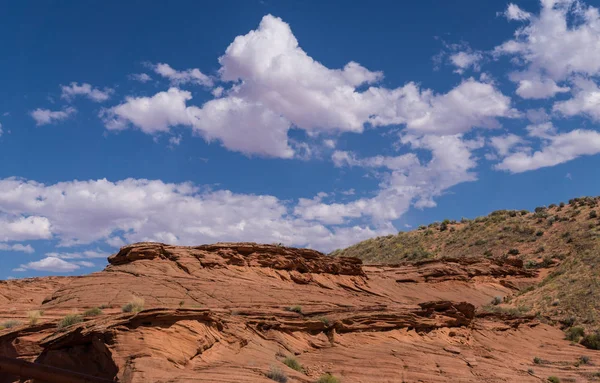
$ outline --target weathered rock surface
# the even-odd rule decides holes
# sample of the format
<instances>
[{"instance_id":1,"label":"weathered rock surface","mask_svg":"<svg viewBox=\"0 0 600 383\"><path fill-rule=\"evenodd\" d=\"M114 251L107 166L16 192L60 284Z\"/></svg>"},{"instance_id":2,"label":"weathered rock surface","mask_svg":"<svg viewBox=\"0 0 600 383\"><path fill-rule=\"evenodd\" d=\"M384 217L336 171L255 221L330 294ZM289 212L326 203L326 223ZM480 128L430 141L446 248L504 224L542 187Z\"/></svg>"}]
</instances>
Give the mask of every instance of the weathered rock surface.
<instances>
[{"instance_id":1,"label":"weathered rock surface","mask_svg":"<svg viewBox=\"0 0 600 383\"><path fill-rule=\"evenodd\" d=\"M180 247L154 243L142 243L126 246L108 259L110 264L104 271L81 277L52 278L0 281L0 324L11 318L23 323L0 331L0 355L10 356L125 382L270 382L266 374L273 365L282 369L292 382L312 382L327 371L347 382L540 382L552 374L571 382L592 381L600 363L600 352L569 344L560 330L541 323L532 317L516 318L495 314L477 315L476 308L491 301L492 297L509 295L515 287L530 284L537 276L514 261L496 263L485 259L450 259L395 266L364 266L356 258L331 258L315 251L249 243L225 243L193 247ZM56 322L66 314L79 313L94 307L104 307L101 315L84 318L83 322L58 330ZM123 313L121 307L134 299L144 299L144 310L138 313ZM285 356L294 356L304 366L304 372L293 371L282 363ZM27 313L32 310L44 310L37 324L28 324ZM592 363L574 366L581 355L590 356ZM17 381L15 377L0 376L0 383ZM544 361L534 365L534 356Z\"/></svg>"}]
</instances>

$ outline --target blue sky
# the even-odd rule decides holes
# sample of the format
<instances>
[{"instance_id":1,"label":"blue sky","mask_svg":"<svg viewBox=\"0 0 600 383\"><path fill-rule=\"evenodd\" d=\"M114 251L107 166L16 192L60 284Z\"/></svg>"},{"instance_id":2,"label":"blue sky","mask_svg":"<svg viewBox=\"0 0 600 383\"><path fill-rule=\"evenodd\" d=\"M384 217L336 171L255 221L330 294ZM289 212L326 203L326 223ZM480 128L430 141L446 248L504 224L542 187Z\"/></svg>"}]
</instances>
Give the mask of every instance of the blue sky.
<instances>
[{"instance_id":1,"label":"blue sky","mask_svg":"<svg viewBox=\"0 0 600 383\"><path fill-rule=\"evenodd\" d=\"M476 217L497 209L529 209L583 195L599 195L600 101L600 16L595 4L568 0L505 2L462 1L459 5L437 1L372 1L348 7L347 2L262 1L182 2L76 2L46 3L23 1L6 5L0 15L2 58L0 62L0 278L89 273L104 268L107 256L126 243L148 240L188 245L225 241L275 242L330 251L378 235L386 235L445 218Z\"/></svg>"}]
</instances>

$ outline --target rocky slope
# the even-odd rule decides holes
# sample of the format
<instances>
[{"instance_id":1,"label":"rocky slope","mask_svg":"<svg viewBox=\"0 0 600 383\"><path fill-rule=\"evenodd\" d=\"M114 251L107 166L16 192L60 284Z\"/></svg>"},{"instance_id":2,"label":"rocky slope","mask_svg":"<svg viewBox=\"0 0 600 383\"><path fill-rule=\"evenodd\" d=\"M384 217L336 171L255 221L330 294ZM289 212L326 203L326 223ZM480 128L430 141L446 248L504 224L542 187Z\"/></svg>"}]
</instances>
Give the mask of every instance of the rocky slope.
<instances>
[{"instance_id":1,"label":"rocky slope","mask_svg":"<svg viewBox=\"0 0 600 383\"><path fill-rule=\"evenodd\" d=\"M545 270L525 268L518 258L457 257L394 265L365 265L357 258L329 257L315 251L249 243L226 243L194 247L178 247L150 242L129 245L108 259L110 264L104 271L81 277L25 279L0 282L0 323L8 326L0 331L0 355L19 358L122 382L267 382L280 381L313 383L328 373L342 382L541 382L553 375L566 382L600 381L600 353L564 339L564 332L529 314L482 309L495 297L510 297L542 281ZM0 383L20 381L16 377L2 374Z\"/></svg>"},{"instance_id":2,"label":"rocky slope","mask_svg":"<svg viewBox=\"0 0 600 383\"><path fill-rule=\"evenodd\" d=\"M437 222L410 232L402 232L397 235L375 238L357 244L346 249L336 251L332 255L358 257L366 263L387 263L410 262L448 257L468 258L473 257L483 257L493 260L504 259L508 256L513 256L523 261L526 268L540 271L539 281L524 291L509 298L506 307L536 314L548 323L560 326L567 330L571 327L582 327L588 335L600 331L600 197L573 198L569 202L537 207L534 212L509 210L496 211L487 216L469 220ZM600 333L597 340L600 348Z\"/></svg>"}]
</instances>

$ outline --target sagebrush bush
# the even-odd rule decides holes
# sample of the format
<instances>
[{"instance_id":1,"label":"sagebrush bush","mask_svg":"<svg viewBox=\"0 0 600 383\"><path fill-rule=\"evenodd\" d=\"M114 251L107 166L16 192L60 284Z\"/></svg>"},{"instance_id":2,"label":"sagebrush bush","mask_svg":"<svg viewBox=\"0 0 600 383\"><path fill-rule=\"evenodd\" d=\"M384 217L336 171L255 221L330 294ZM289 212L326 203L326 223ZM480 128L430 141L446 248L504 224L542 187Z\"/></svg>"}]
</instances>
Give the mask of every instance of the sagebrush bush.
<instances>
[{"instance_id":1,"label":"sagebrush bush","mask_svg":"<svg viewBox=\"0 0 600 383\"><path fill-rule=\"evenodd\" d=\"M76 314L69 314L59 321L57 326L59 330L60 329L65 328L78 323L82 322L83 320L81 316Z\"/></svg>"},{"instance_id":2,"label":"sagebrush bush","mask_svg":"<svg viewBox=\"0 0 600 383\"><path fill-rule=\"evenodd\" d=\"M281 383L285 383L289 380L287 376L282 370L277 367L272 366L270 369L267 373L266 376L270 379L277 382Z\"/></svg>"},{"instance_id":3,"label":"sagebrush bush","mask_svg":"<svg viewBox=\"0 0 600 383\"><path fill-rule=\"evenodd\" d=\"M133 299L122 307L122 311L128 313L132 312L133 313L137 313L143 310L144 308L144 299L140 297L134 297Z\"/></svg>"},{"instance_id":4,"label":"sagebrush bush","mask_svg":"<svg viewBox=\"0 0 600 383\"><path fill-rule=\"evenodd\" d=\"M94 307L89 309L84 312L84 316L88 317L89 316L97 316L102 314L102 310L98 307Z\"/></svg>"},{"instance_id":5,"label":"sagebrush bush","mask_svg":"<svg viewBox=\"0 0 600 383\"><path fill-rule=\"evenodd\" d=\"M550 376L549 378L548 376L548 382L553 383L560 383L560 379L558 377L554 376Z\"/></svg>"},{"instance_id":6,"label":"sagebrush bush","mask_svg":"<svg viewBox=\"0 0 600 383\"><path fill-rule=\"evenodd\" d=\"M585 335L584 333L584 329L581 327L576 326L574 327L570 327L566 332L566 339L567 339L574 342L579 342L580 339Z\"/></svg>"},{"instance_id":7,"label":"sagebrush bush","mask_svg":"<svg viewBox=\"0 0 600 383\"><path fill-rule=\"evenodd\" d=\"M16 327L22 324L20 323L22 322L15 320L10 320L3 322L0 326L0 328L9 329Z\"/></svg>"},{"instance_id":8,"label":"sagebrush bush","mask_svg":"<svg viewBox=\"0 0 600 383\"><path fill-rule=\"evenodd\" d=\"M585 335L581 341L581 344L587 348L595 350L600 350L600 333L594 333L596 334L591 334Z\"/></svg>"}]
</instances>

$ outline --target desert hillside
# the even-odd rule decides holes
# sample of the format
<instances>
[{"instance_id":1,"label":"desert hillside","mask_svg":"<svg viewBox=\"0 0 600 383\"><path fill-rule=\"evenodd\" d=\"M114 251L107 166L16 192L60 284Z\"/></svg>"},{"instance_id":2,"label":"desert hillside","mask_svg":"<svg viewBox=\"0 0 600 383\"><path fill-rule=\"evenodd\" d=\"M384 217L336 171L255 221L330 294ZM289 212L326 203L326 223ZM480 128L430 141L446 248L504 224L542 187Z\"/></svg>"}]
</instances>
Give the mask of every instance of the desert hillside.
<instances>
[{"instance_id":1,"label":"desert hillside","mask_svg":"<svg viewBox=\"0 0 600 383\"><path fill-rule=\"evenodd\" d=\"M483 257L492 260L501 260L509 257L522 260L526 269L539 271L538 282L504 298L505 302L490 310L518 310L536 315L542 320L561 327L567 331L572 327L581 327L591 336L600 329L600 198L584 197L573 199L567 202L537 207L534 212L509 210L494 211L487 216L469 220L437 222L410 232L367 240L343 250L336 251L332 255L358 257L366 263L385 263L420 262L434 259Z\"/></svg>"},{"instance_id":2,"label":"desert hillside","mask_svg":"<svg viewBox=\"0 0 600 383\"><path fill-rule=\"evenodd\" d=\"M141 243L127 246L109 258L110 265L103 271L86 276L23 279L0 282L0 354L120 382L331 382L536 382L545 381L584 382L600 380L600 352L566 339L564 331L538 315L503 308L509 304L491 301L506 299L513 301L527 298L526 292L548 278L549 265L526 268L518 256L488 257L473 252L469 257L453 255L403 264L365 265L356 257L330 257L312 250L243 243L180 247L154 243ZM21 381L14 375L0 374L0 383ZM469 224L449 224L456 234ZM431 236L447 235L438 231Z\"/></svg>"}]
</instances>

